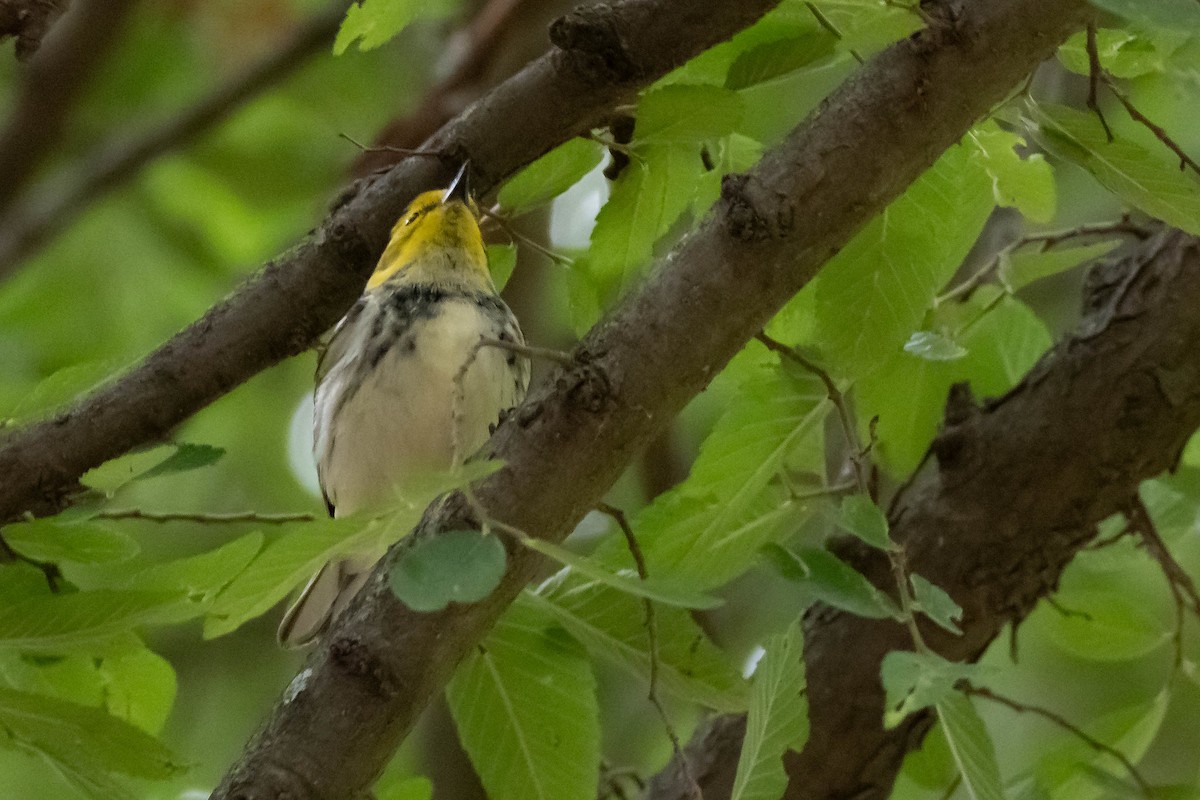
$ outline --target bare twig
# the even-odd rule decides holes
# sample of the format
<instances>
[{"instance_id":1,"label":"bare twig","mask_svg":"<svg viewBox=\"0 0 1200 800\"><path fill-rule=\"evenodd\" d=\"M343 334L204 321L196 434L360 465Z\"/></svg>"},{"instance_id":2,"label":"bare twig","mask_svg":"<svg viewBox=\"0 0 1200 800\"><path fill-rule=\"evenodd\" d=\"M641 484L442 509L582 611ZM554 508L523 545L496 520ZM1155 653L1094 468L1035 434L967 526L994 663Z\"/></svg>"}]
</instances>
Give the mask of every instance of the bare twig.
<instances>
[{"instance_id":1,"label":"bare twig","mask_svg":"<svg viewBox=\"0 0 1200 800\"><path fill-rule=\"evenodd\" d=\"M696 800L703 800L703 794L696 780L678 734L658 695L658 672L659 668L657 627L654 604L649 598L643 598L644 622L648 640L648 653L650 666L649 675L648 699L654 707L664 726L673 748L674 758L680 768L683 780ZM649 576L643 552L623 510L607 503L599 503L596 508L614 520L623 533L628 548L634 560L639 578L645 582Z\"/></svg>"},{"instance_id":2,"label":"bare twig","mask_svg":"<svg viewBox=\"0 0 1200 800\"><path fill-rule=\"evenodd\" d=\"M67 188L58 191L48 186L20 207L8 211L0 221L0 276L10 272L25 258L65 228L96 200L139 173L149 163L192 142L203 133L220 125L248 102L287 77L316 54L325 52L335 33L349 3L344 0L336 0L329 8L300 25L279 48L228 81L171 120L157 127L102 143L77 160L83 166Z\"/></svg>"},{"instance_id":3,"label":"bare twig","mask_svg":"<svg viewBox=\"0 0 1200 800\"><path fill-rule=\"evenodd\" d=\"M1095 113L1103 128L1109 142L1114 142L1114 135L1100 107L1098 97L1098 86L1104 75L1104 71L1100 61L1097 43L1097 30L1095 22L1090 22L1086 29L1086 47L1089 60L1089 89L1087 101L1087 107Z\"/></svg>"},{"instance_id":4,"label":"bare twig","mask_svg":"<svg viewBox=\"0 0 1200 800\"><path fill-rule=\"evenodd\" d=\"M1189 167L1200 176L1200 166L1165 129L1152 121L1141 112L1124 93L1117 88L1115 80L1106 73L1102 73L1102 80L1125 109L1131 118L1151 131L1159 141L1172 151L1179 158L1181 171Z\"/></svg>"},{"instance_id":5,"label":"bare twig","mask_svg":"<svg viewBox=\"0 0 1200 800\"><path fill-rule=\"evenodd\" d=\"M112 520L135 520L159 523L188 522L202 524L229 524L238 523L283 524L314 521L317 516L307 513L261 513L252 511L223 513L175 512L157 512L131 508L100 511L93 518Z\"/></svg>"},{"instance_id":6,"label":"bare twig","mask_svg":"<svg viewBox=\"0 0 1200 800\"><path fill-rule=\"evenodd\" d=\"M816 20L818 24L838 40L843 42L844 36L834 23L812 2L806 2L805 6ZM854 48L848 48L848 51L851 55L860 65L865 63L864 59Z\"/></svg>"},{"instance_id":7,"label":"bare twig","mask_svg":"<svg viewBox=\"0 0 1200 800\"><path fill-rule=\"evenodd\" d=\"M574 265L574 259L556 252L517 230L501 215L493 209L481 207L481 214L497 224L510 239L519 241L558 264L568 266Z\"/></svg>"},{"instance_id":8,"label":"bare twig","mask_svg":"<svg viewBox=\"0 0 1200 800\"><path fill-rule=\"evenodd\" d=\"M1076 725L1057 713L1045 708L1021 702L1006 696L998 694L987 688L966 684L962 688L966 694L988 700L1020 713L1027 713L1041 717L1073 735L1095 751L1108 755L1120 762L1137 785L1142 794L1147 797L1151 797L1151 786L1130 759L1118 749L1098 740L1084 731Z\"/></svg>"},{"instance_id":9,"label":"bare twig","mask_svg":"<svg viewBox=\"0 0 1200 800\"><path fill-rule=\"evenodd\" d=\"M1130 507L1126 514L1129 525L1129 531L1137 534L1147 551L1156 562L1165 577L1175 603L1176 619L1173 637L1176 667L1181 666L1183 661L1183 635L1185 610L1200 618L1200 595L1193 580L1169 551L1140 496L1135 494L1131 499Z\"/></svg>"}]
</instances>

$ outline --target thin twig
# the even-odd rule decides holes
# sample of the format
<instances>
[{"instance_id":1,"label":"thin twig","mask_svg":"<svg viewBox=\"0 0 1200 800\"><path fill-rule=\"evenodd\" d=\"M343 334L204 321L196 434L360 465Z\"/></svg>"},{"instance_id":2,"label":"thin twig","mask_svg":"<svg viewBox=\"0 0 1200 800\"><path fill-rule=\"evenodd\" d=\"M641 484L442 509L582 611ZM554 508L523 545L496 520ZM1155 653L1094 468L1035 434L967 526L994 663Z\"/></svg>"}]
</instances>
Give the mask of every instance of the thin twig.
<instances>
[{"instance_id":1,"label":"thin twig","mask_svg":"<svg viewBox=\"0 0 1200 800\"><path fill-rule=\"evenodd\" d=\"M1094 22L1090 22L1087 26L1086 33L1086 46L1089 62L1089 89L1087 101L1087 107L1096 114L1105 132L1107 139L1110 143L1114 141L1114 135L1100 107L1098 99L1098 86L1104 75L1104 71L1100 61L1097 42L1097 29Z\"/></svg>"},{"instance_id":2,"label":"thin twig","mask_svg":"<svg viewBox=\"0 0 1200 800\"><path fill-rule=\"evenodd\" d=\"M681 774L691 794L698 800L702 800L703 795L682 746L681 741L659 697L657 688L659 667L657 626L654 604L649 598L642 598L644 610L644 624L647 632L650 669L649 678L648 698L662 721L672 745L674 755L680 766ZM623 510L603 502L597 505L598 510L614 519L624 536L628 548L635 562L637 573L642 581L648 580L649 576L643 552Z\"/></svg>"},{"instance_id":3,"label":"thin twig","mask_svg":"<svg viewBox=\"0 0 1200 800\"><path fill-rule=\"evenodd\" d=\"M285 524L299 522L311 522L316 519L315 515L308 513L262 513L250 511L222 513L180 512L158 512L132 508L100 511L93 518L113 520L138 520L158 523L189 522L204 524L258 523L263 524Z\"/></svg>"},{"instance_id":4,"label":"thin twig","mask_svg":"<svg viewBox=\"0 0 1200 800\"><path fill-rule=\"evenodd\" d=\"M844 36L832 21L816 6L811 2L806 2L805 6L817 21L819 25L832 35L839 41L844 41ZM861 65L865 63L865 59L853 48L847 48L852 57Z\"/></svg>"},{"instance_id":5,"label":"thin twig","mask_svg":"<svg viewBox=\"0 0 1200 800\"><path fill-rule=\"evenodd\" d=\"M871 491L869 457L874 441L876 419L871 422L871 442L865 446L861 444L853 419L844 395L829 374L794 348L787 346L761 331L755 337L769 349L793 361L820 379L826 389L829 399L837 411L839 420L851 457L859 493L874 501ZM928 648L920 631L915 612L915 605L909 584L905 553L901 546L895 544L885 552L889 562L904 623L908 629L915 648L920 652L928 652Z\"/></svg>"},{"instance_id":6,"label":"thin twig","mask_svg":"<svg viewBox=\"0 0 1200 800\"><path fill-rule=\"evenodd\" d=\"M440 158L446 155L444 151L398 147L387 145L367 145L342 132L337 135L352 144L364 153L379 153L384 152L397 154L403 156L423 156Z\"/></svg>"},{"instance_id":7,"label":"thin twig","mask_svg":"<svg viewBox=\"0 0 1200 800\"><path fill-rule=\"evenodd\" d=\"M1191 577L1171 554L1139 495L1134 495L1126 513L1130 532L1137 533L1147 551L1159 566L1166 580L1175 604L1176 616L1173 638L1176 669L1183 664L1183 636L1186 610L1200 618L1200 595Z\"/></svg>"},{"instance_id":8,"label":"thin twig","mask_svg":"<svg viewBox=\"0 0 1200 800\"><path fill-rule=\"evenodd\" d=\"M964 692L969 695L986 699L1009 708L1020 713L1029 713L1041 717L1067 731L1096 751L1110 756L1118 760L1126 770L1137 785L1142 794L1151 797L1151 786L1128 757L1119 750L1089 735L1076 725L1057 713L1042 707L1024 703L1003 695L998 694L989 689L967 684L962 687Z\"/></svg>"},{"instance_id":9,"label":"thin twig","mask_svg":"<svg viewBox=\"0 0 1200 800\"><path fill-rule=\"evenodd\" d=\"M1148 129L1167 147L1179 158L1181 171L1189 167L1200 176L1200 165L1170 136L1166 130L1152 121L1141 112L1124 93L1117 88L1115 80L1105 72L1101 78L1109 89L1125 109L1131 118Z\"/></svg>"},{"instance_id":10,"label":"thin twig","mask_svg":"<svg viewBox=\"0 0 1200 800\"><path fill-rule=\"evenodd\" d=\"M52 593L59 592L63 578L60 568L55 563L31 558L20 553L13 549L0 534L0 563L24 563L41 571Z\"/></svg>"},{"instance_id":11,"label":"thin twig","mask_svg":"<svg viewBox=\"0 0 1200 800\"><path fill-rule=\"evenodd\" d=\"M481 207L482 215L495 222L511 239L518 240L560 265L570 266L574 264L574 259L556 252L517 230L501 215L494 210Z\"/></svg>"}]
</instances>

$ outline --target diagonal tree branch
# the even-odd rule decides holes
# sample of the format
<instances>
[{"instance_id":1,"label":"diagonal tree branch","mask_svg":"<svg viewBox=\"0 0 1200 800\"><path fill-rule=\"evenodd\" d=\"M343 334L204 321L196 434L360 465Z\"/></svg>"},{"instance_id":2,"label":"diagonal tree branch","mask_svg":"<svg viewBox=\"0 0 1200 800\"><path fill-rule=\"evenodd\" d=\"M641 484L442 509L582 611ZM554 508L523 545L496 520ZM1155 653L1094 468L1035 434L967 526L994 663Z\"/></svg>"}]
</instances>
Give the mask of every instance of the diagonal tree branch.
<instances>
[{"instance_id":1,"label":"diagonal tree branch","mask_svg":"<svg viewBox=\"0 0 1200 800\"><path fill-rule=\"evenodd\" d=\"M895 499L890 514L894 539L904 545L911 569L948 590L964 609L963 638L953 637L930 625L922 628L929 643L944 657L967 662L978 657L1009 623L1015 625L1055 589L1062 570L1094 534L1098 521L1126 509L1140 482L1172 467L1200 419L1200 240L1169 230L1140 245L1123 262L1096 266L1089 280L1088 313L1078 333L1058 345L1011 393L978 407L960 388L951 396L944 429L932 446L933 459ZM884 699L878 676L884 654L913 646L904 628L816 606L807 613L805 635L811 730L804 752L788 756L789 798L887 797L905 754L918 745L933 718L919 713L891 732L882 730ZM700 731L687 750L710 800L728 797L744 731L744 716L716 717ZM886 591L892 583L886 558L852 542L841 542L841 555ZM655 800L680 800L689 796L672 765L653 779L650 795Z\"/></svg>"},{"instance_id":2,"label":"diagonal tree branch","mask_svg":"<svg viewBox=\"0 0 1200 800\"><path fill-rule=\"evenodd\" d=\"M779 0L745 0L734 5L720 0L634 0L619 5L584 8L556 22L550 34L557 47L489 94L440 131L427 147L445 151L446 159L411 158L388 173L356 183L310 237L271 263L208 313L125 374L52 419L10 433L0 445L0 521L28 512L44 515L62 507L83 472L142 443L162 438L184 419L266 367L306 349L351 306L384 244L393 221L417 192L447 179L463 158L471 158L474 183L485 191L551 148L599 123L616 104L629 100L637 89L757 19Z\"/></svg>"},{"instance_id":3,"label":"diagonal tree branch","mask_svg":"<svg viewBox=\"0 0 1200 800\"><path fill-rule=\"evenodd\" d=\"M59 141L72 111L88 80L116 40L124 21L135 5L135 0L76 0L70 10L47 38L45 45L29 62L14 98L12 110L0 134L0 212L7 210Z\"/></svg>"},{"instance_id":4,"label":"diagonal tree branch","mask_svg":"<svg viewBox=\"0 0 1200 800\"><path fill-rule=\"evenodd\" d=\"M31 198L11 207L0 218L0 279L10 273L28 256L65 228L95 200L138 173L150 162L184 146L205 132L222 123L256 96L278 83L331 44L350 2L338 0L327 9L301 24L281 46L166 123L154 128L102 143L93 151L79 157L80 168L67 188L32 192Z\"/></svg>"},{"instance_id":5,"label":"diagonal tree branch","mask_svg":"<svg viewBox=\"0 0 1200 800\"><path fill-rule=\"evenodd\" d=\"M490 445L508 466L478 487L475 495L491 517L546 538L561 539L611 485L630 458L658 432L867 219L879 211L1087 18L1088 6L1075 0L982 0L955 5L956 14L935 30L927 30L879 55L748 175L728 177L715 211L660 264L642 288L592 331L576 351L575 364L550 377L498 430ZM430 514L416 533L397 545L311 658L213 796L222 800L278 797L350 799L369 786L433 694L442 688L456 665L541 567L540 558L525 548L510 549L508 570L496 592L480 603L423 615L407 608L390 593L385 577L390 564L412 543L439 530L473 524L473 512L463 497L452 497Z\"/></svg>"}]
</instances>

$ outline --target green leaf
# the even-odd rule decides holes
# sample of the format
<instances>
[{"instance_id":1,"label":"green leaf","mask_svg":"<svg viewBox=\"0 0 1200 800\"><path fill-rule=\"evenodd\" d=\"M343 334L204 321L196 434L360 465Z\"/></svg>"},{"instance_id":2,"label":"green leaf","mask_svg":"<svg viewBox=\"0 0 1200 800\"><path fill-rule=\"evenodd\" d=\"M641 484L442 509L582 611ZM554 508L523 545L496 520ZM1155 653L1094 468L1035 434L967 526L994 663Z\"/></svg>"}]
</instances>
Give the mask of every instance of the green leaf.
<instances>
[{"instance_id":1,"label":"green leaf","mask_svg":"<svg viewBox=\"0 0 1200 800\"><path fill-rule=\"evenodd\" d=\"M920 575L914 573L908 578L914 594L915 610L922 612L938 625L951 633L961 635L962 632L957 623L962 619L962 609L945 590L929 581Z\"/></svg>"},{"instance_id":2,"label":"green leaf","mask_svg":"<svg viewBox=\"0 0 1200 800\"><path fill-rule=\"evenodd\" d=\"M643 606L640 600L599 584L568 579L553 581L539 588L537 593L526 591L518 598L517 605L529 605L551 615L595 657L612 663L644 681L650 680L650 662ZM739 711L745 708L744 687L738 674L685 610L665 605L655 611L658 649L658 685L665 692L719 711Z\"/></svg>"},{"instance_id":3,"label":"green leaf","mask_svg":"<svg viewBox=\"0 0 1200 800\"><path fill-rule=\"evenodd\" d=\"M1192 0L1090 0L1094 6L1122 17L1132 22L1155 28L1178 30L1191 33L1200 28L1200 7Z\"/></svg>"},{"instance_id":4,"label":"green leaf","mask_svg":"<svg viewBox=\"0 0 1200 800\"><path fill-rule=\"evenodd\" d=\"M547 541L530 537L522 542L527 547L544 555L586 577L624 593L677 607L696 609L711 609L723 604L724 600L695 590L679 580L657 579L650 577L641 580L635 572L627 570L618 573L609 571L597 561Z\"/></svg>"},{"instance_id":5,"label":"green leaf","mask_svg":"<svg viewBox=\"0 0 1200 800\"><path fill-rule=\"evenodd\" d=\"M866 225L825 267L805 291L816 291L816 326L812 341L847 377L862 377L881 367L900 350L907 339L920 326L937 292L951 278L976 240L994 206L990 179L968 146L954 146L887 209Z\"/></svg>"},{"instance_id":6,"label":"green leaf","mask_svg":"<svg viewBox=\"0 0 1200 800\"><path fill-rule=\"evenodd\" d=\"M470 529L447 531L423 538L403 551L390 572L390 585L394 594L409 607L420 612L439 611L452 602L469 604L481 601L491 594L504 575L507 558L504 546L497 536Z\"/></svg>"},{"instance_id":7,"label":"green leaf","mask_svg":"<svg viewBox=\"0 0 1200 800\"><path fill-rule=\"evenodd\" d=\"M341 55L357 41L359 49L364 51L379 47L400 33L410 24L419 19L431 19L449 16L459 9L459 0L362 0L361 4L351 5L337 35L333 48L334 55Z\"/></svg>"},{"instance_id":8,"label":"green leaf","mask_svg":"<svg viewBox=\"0 0 1200 800\"><path fill-rule=\"evenodd\" d=\"M731 796L731 800L778 800L788 783L782 760L784 753L790 749L799 750L808 734L807 702L804 696L805 682L802 642L798 626L792 625L786 634L773 637L765 646L765 654L758 664L754 674L744 740L737 767Z\"/></svg>"},{"instance_id":9,"label":"green leaf","mask_svg":"<svg viewBox=\"0 0 1200 800\"><path fill-rule=\"evenodd\" d=\"M968 350L945 334L934 331L922 330L913 333L903 347L903 351L926 361L952 361L960 359L968 355Z\"/></svg>"},{"instance_id":10,"label":"green leaf","mask_svg":"<svg viewBox=\"0 0 1200 800\"><path fill-rule=\"evenodd\" d=\"M469 463L451 472L434 472L413 476L406 484L397 487L393 506L375 517L353 517L284 525L280 536L269 544L241 574L220 593L205 622L204 636L211 638L231 632L247 621L264 613L328 561L350 554L381 557L392 544L407 535L420 520L427 505L437 496L483 478L500 468L503 464L495 460Z\"/></svg>"},{"instance_id":11,"label":"green leaf","mask_svg":"<svg viewBox=\"0 0 1200 800\"><path fill-rule=\"evenodd\" d=\"M486 256L490 272L497 291L503 291L515 268L518 256L518 247L514 244L492 244L486 246Z\"/></svg>"},{"instance_id":12,"label":"green leaf","mask_svg":"<svg viewBox=\"0 0 1200 800\"><path fill-rule=\"evenodd\" d=\"M937 704L956 691L954 686L961 680L970 679L978 673L977 665L952 662L934 654L926 654L907 651L892 651L885 656L881 668L881 680L886 693L885 728L892 729L912 713Z\"/></svg>"},{"instance_id":13,"label":"green leaf","mask_svg":"<svg viewBox=\"0 0 1200 800\"><path fill-rule=\"evenodd\" d=\"M548 617L531 606L517 604L503 616L481 647L477 648L457 670L447 689L447 698L462 743L491 800L594 800L599 777L600 729L594 677L585 650Z\"/></svg>"},{"instance_id":14,"label":"green leaf","mask_svg":"<svg viewBox=\"0 0 1200 800\"><path fill-rule=\"evenodd\" d=\"M175 671L170 662L146 648L138 648L130 651L107 656L100 660L97 667L104 691L105 705L111 714L134 725L152 735L160 733L173 706L177 688Z\"/></svg>"},{"instance_id":15,"label":"green leaf","mask_svg":"<svg viewBox=\"0 0 1200 800\"><path fill-rule=\"evenodd\" d=\"M609 198L597 216L586 261L591 281L598 288L602 301L608 302L616 290L625 289L635 281L642 268L650 262L655 242L674 224L689 206L703 172L703 167L698 146L648 144L642 148L613 184Z\"/></svg>"},{"instance_id":16,"label":"green leaf","mask_svg":"<svg viewBox=\"0 0 1200 800\"><path fill-rule=\"evenodd\" d=\"M497 202L510 214L517 215L538 207L560 195L599 165L605 154L603 146L596 141L574 137L535 161L504 184L497 197Z\"/></svg>"},{"instance_id":17,"label":"green leaf","mask_svg":"<svg viewBox=\"0 0 1200 800\"><path fill-rule=\"evenodd\" d=\"M171 778L184 770L173 754L147 733L100 710L41 695L37 695L0 688L0 726L9 736L0 737L0 746L14 743L43 754L58 763L88 772L93 770L155 780Z\"/></svg>"},{"instance_id":18,"label":"green leaf","mask_svg":"<svg viewBox=\"0 0 1200 800\"><path fill-rule=\"evenodd\" d=\"M1072 613L1062 613L1053 609L1044 609L1040 615L1042 625L1053 643L1064 650L1082 659L1101 662L1133 660L1144 656L1168 642L1172 631L1143 601L1120 592L1100 589L1084 589L1061 593L1058 600Z\"/></svg>"},{"instance_id":19,"label":"green leaf","mask_svg":"<svg viewBox=\"0 0 1200 800\"><path fill-rule=\"evenodd\" d=\"M855 398L861 421L878 417L874 454L892 474L899 477L909 474L922 459L941 422L950 385L967 381L977 397L1000 396L1019 380L1052 344L1046 325L1024 304L1013 298L1002 298L989 312L984 310L998 301L999 289L987 286L975 292L967 303L942 306L929 323L954 332L955 338L969 353L957 361L927 361L899 351L880 370L859 380L855 387Z\"/></svg>"},{"instance_id":20,"label":"green leaf","mask_svg":"<svg viewBox=\"0 0 1200 800\"><path fill-rule=\"evenodd\" d=\"M396 780L390 780L386 778L380 781L373 790L373 795L379 800L433 800L433 783L428 778L420 776L410 776Z\"/></svg>"},{"instance_id":21,"label":"green leaf","mask_svg":"<svg viewBox=\"0 0 1200 800\"><path fill-rule=\"evenodd\" d=\"M181 596L176 592L127 591L102 589L91 591L31 598L0 609L0 649L17 649L41 652L57 652L85 645L95 645L127 635L130 629L139 625L164 621Z\"/></svg>"},{"instance_id":22,"label":"green leaf","mask_svg":"<svg viewBox=\"0 0 1200 800\"><path fill-rule=\"evenodd\" d=\"M137 554L140 548L134 539L105 523L93 522L65 524L52 517L4 527L3 534L9 545L24 556L42 561L57 562L63 561L86 564L114 563L126 560Z\"/></svg>"},{"instance_id":23,"label":"green leaf","mask_svg":"<svg viewBox=\"0 0 1200 800\"><path fill-rule=\"evenodd\" d=\"M1134 208L1193 234L1200 234L1200 184L1190 174L1179 171L1177 163L1169 161L1165 153L1153 153L1140 145L1118 137L1109 143L1103 127L1094 114L1056 105L1030 103L1028 107L1036 126L1035 135L1048 150L1057 156L1074 162L1092 174L1096 180Z\"/></svg>"},{"instance_id":24,"label":"green leaf","mask_svg":"<svg viewBox=\"0 0 1200 800\"><path fill-rule=\"evenodd\" d=\"M868 496L861 494L852 494L843 499L837 524L843 529L871 546L888 551L895 546L889 537L889 526L887 518L877 505Z\"/></svg>"},{"instance_id":25,"label":"green leaf","mask_svg":"<svg viewBox=\"0 0 1200 800\"><path fill-rule=\"evenodd\" d=\"M836 39L824 29L808 31L795 37L764 42L742 52L731 64L725 80L725 88L735 90L762 83L794 71L832 55L835 49Z\"/></svg>"},{"instance_id":26,"label":"green leaf","mask_svg":"<svg viewBox=\"0 0 1200 800\"><path fill-rule=\"evenodd\" d=\"M989 120L968 132L969 141L974 144L982 158L984 167L992 180L995 202L999 205L1018 209L1025 217L1035 222L1048 223L1054 218L1056 207L1056 186L1053 170L1041 154L1032 154L1022 158L1014 148L1025 147L1025 142L1020 136L1001 129L994 121Z\"/></svg>"},{"instance_id":27,"label":"green leaf","mask_svg":"<svg viewBox=\"0 0 1200 800\"><path fill-rule=\"evenodd\" d=\"M1109 28L1099 28L1096 32L1097 52L1104 69L1115 77L1129 79L1166 71L1171 52L1179 45L1179 39L1174 36L1170 37L1156 36L1143 32ZM1081 32L1074 35L1060 47L1057 54L1059 59L1066 68L1078 74L1087 76L1091 74L1090 61L1087 51L1087 33Z\"/></svg>"},{"instance_id":28,"label":"green leaf","mask_svg":"<svg viewBox=\"0 0 1200 800\"><path fill-rule=\"evenodd\" d=\"M735 92L713 86L672 84L646 92L638 103L634 140L636 145L698 145L708 140L723 137L733 132L743 113L742 100ZM693 151L698 155L698 148Z\"/></svg>"},{"instance_id":29,"label":"green leaf","mask_svg":"<svg viewBox=\"0 0 1200 800\"><path fill-rule=\"evenodd\" d=\"M807 510L807 504L789 499L778 477L785 468L823 469L823 427L831 406L824 387L814 376L778 367L755 369L738 387L736 397L703 444L687 480L658 498L638 515L632 526L647 560L650 575L670 574L673 580L688 581L697 590L719 586L748 569L756 562L760 546L795 528L791 524ZM615 536L598 550L597 557L614 568L629 564L624 541Z\"/></svg>"},{"instance_id":30,"label":"green leaf","mask_svg":"<svg viewBox=\"0 0 1200 800\"><path fill-rule=\"evenodd\" d=\"M1070 270L1081 264L1100 258L1118 246L1119 241L1107 241L1088 245L1069 247L1059 247L1044 251L1035 249L1022 249L1002 257L997 277L1013 292L1038 280Z\"/></svg>"},{"instance_id":31,"label":"green leaf","mask_svg":"<svg viewBox=\"0 0 1200 800\"><path fill-rule=\"evenodd\" d=\"M826 550L814 548L805 548L793 553L782 549L778 552L786 553L804 577L805 584L821 602L859 616L876 619L899 618L900 610L889 597L874 587L867 578Z\"/></svg>"},{"instance_id":32,"label":"green leaf","mask_svg":"<svg viewBox=\"0 0 1200 800\"><path fill-rule=\"evenodd\" d=\"M1005 796L997 762L993 743L982 720L968 698L960 693L953 692L943 698L935 705L953 756L963 778L963 784L973 800L1003 800Z\"/></svg>"},{"instance_id":33,"label":"green leaf","mask_svg":"<svg viewBox=\"0 0 1200 800\"><path fill-rule=\"evenodd\" d=\"M182 443L175 446L175 452L165 460L133 479L142 480L195 470L212 465L222 458L226 451L222 448L200 444Z\"/></svg>"},{"instance_id":34,"label":"green leaf","mask_svg":"<svg viewBox=\"0 0 1200 800\"><path fill-rule=\"evenodd\" d=\"M40 382L13 407L9 411L7 415L12 421L19 422L36 417L61 406L83 392L94 387L117 369L119 363L111 360L103 360L72 365L56 371Z\"/></svg>"}]
</instances>

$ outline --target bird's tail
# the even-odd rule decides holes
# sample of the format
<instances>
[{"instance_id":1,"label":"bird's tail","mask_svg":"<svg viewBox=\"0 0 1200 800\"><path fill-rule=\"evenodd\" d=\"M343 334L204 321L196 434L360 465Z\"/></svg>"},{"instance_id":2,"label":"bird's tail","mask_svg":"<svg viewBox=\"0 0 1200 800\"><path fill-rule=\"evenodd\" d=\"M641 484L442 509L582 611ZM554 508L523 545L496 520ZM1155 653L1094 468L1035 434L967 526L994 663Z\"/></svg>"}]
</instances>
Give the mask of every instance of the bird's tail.
<instances>
[{"instance_id":1,"label":"bird's tail","mask_svg":"<svg viewBox=\"0 0 1200 800\"><path fill-rule=\"evenodd\" d=\"M366 582L376 560L359 557L352 557L326 563L309 581L298 597L285 614L277 633L278 642L285 648L293 649L305 646L320 636L334 618L341 613Z\"/></svg>"}]
</instances>

